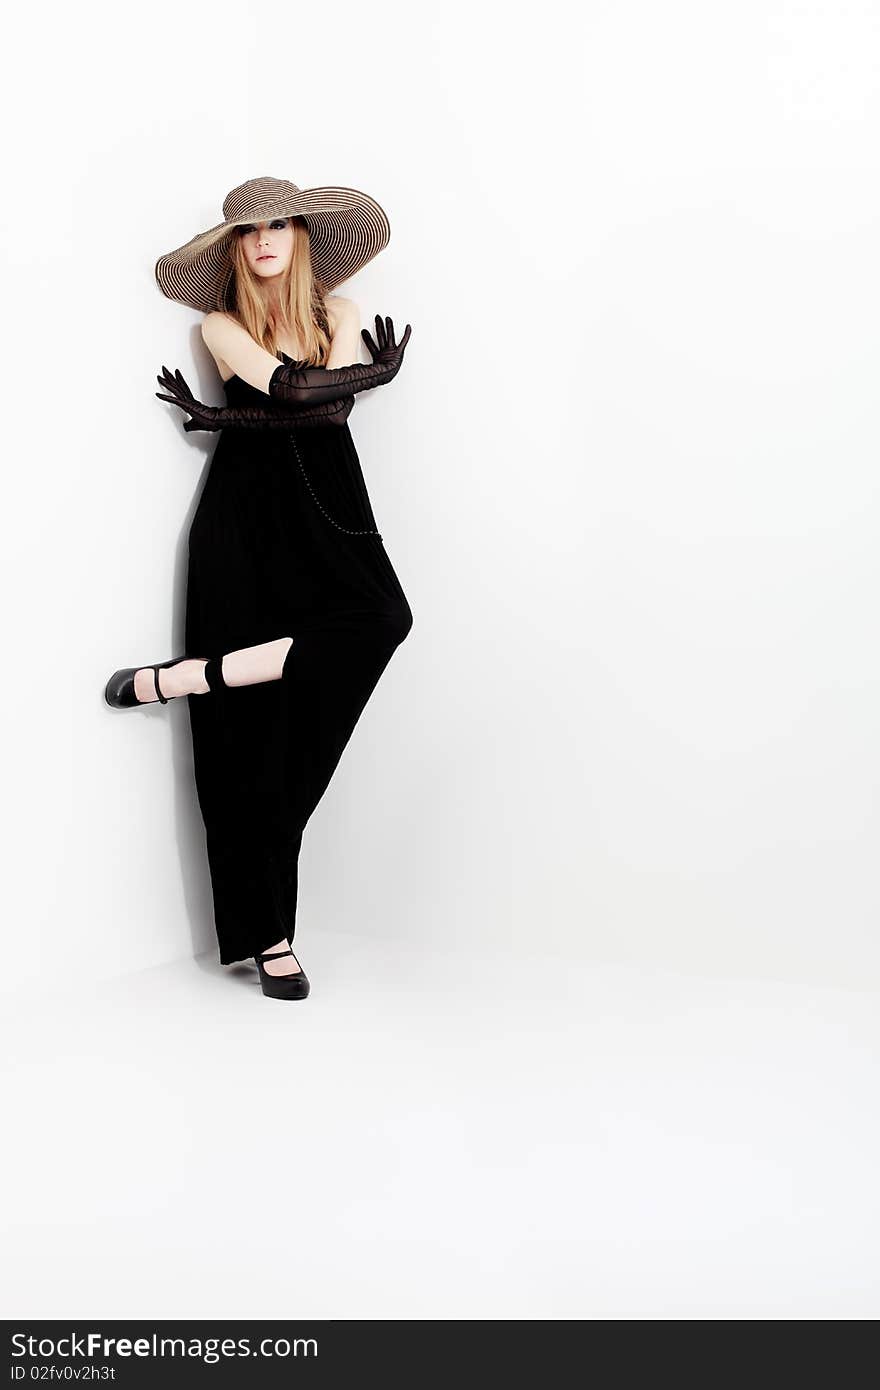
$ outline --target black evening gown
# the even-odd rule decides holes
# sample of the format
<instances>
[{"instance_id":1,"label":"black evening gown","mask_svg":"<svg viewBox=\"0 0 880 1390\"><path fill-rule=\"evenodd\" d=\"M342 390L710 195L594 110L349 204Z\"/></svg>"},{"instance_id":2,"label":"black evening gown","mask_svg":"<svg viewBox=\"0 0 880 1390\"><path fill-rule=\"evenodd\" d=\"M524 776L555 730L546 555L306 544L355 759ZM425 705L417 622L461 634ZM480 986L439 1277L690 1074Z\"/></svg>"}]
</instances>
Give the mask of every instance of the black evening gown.
<instances>
[{"instance_id":1,"label":"black evening gown","mask_svg":"<svg viewBox=\"0 0 880 1390\"><path fill-rule=\"evenodd\" d=\"M290 429L228 428L221 431L189 533L185 651L206 658L283 637L292 637L281 679L188 696L197 795L204 822L220 960L225 965L254 956L285 938L291 944L295 930L299 856L304 828L326 789L358 719L389 660L413 624L411 609L377 528L356 449L347 424ZM266 395L234 375L225 385L229 405L266 405Z\"/></svg>"}]
</instances>

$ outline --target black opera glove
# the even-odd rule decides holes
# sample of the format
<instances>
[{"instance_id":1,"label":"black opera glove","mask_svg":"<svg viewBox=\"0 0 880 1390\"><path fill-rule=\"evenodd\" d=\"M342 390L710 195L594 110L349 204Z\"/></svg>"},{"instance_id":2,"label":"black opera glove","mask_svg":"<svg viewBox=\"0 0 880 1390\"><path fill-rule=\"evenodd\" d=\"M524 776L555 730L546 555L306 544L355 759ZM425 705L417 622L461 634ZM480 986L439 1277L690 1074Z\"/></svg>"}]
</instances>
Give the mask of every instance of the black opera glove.
<instances>
[{"instance_id":1,"label":"black opera glove","mask_svg":"<svg viewBox=\"0 0 880 1390\"><path fill-rule=\"evenodd\" d=\"M377 313L375 320L378 343L374 342L368 330L362 328L361 335L373 359L372 364L356 364L340 368L308 367L296 363L279 365L273 372L268 385L269 396L289 406L312 406L340 399L391 381L401 367L405 349L411 334L411 325L407 324L399 345L395 341L392 320L386 316L384 323Z\"/></svg>"},{"instance_id":2,"label":"black opera glove","mask_svg":"<svg viewBox=\"0 0 880 1390\"><path fill-rule=\"evenodd\" d=\"M256 406L220 407L207 405L197 400L179 370L172 375L163 364L163 375L156 380L172 394L155 393L158 398L176 405L193 418L184 421L184 431L218 431L227 427L283 428L288 430L299 427L340 426L345 423L354 405L354 395L344 396L337 400L299 409L281 408L274 404L267 408Z\"/></svg>"}]
</instances>

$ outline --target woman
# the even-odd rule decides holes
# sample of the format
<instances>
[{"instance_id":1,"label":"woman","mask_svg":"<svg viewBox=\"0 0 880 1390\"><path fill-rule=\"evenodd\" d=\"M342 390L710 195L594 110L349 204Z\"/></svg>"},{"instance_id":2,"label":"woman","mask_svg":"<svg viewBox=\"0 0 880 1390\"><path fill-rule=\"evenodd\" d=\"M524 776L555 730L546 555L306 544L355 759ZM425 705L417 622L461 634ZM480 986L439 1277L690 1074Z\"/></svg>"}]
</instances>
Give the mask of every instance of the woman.
<instances>
[{"instance_id":1,"label":"woman","mask_svg":"<svg viewBox=\"0 0 880 1390\"><path fill-rule=\"evenodd\" d=\"M329 292L383 249L391 235L386 214L368 195L346 188L301 189L285 180L262 177L230 191L223 203L224 222L158 260L155 274L163 294L206 312L201 331L225 384L227 408L207 407L195 399L180 373L163 372L161 397L189 413L184 429L222 430L190 530L184 657L114 672L104 694L115 709L187 696L198 799L203 816L221 964L254 957L264 994L277 998L306 998L310 984L293 952L300 846L305 825L322 796L366 702L394 651L412 627L412 612L379 534L347 420L358 392L390 381L400 368L411 329L396 344L391 320L375 319L377 342L360 326L354 302ZM371 365L356 362L361 337L373 358Z\"/></svg>"}]
</instances>

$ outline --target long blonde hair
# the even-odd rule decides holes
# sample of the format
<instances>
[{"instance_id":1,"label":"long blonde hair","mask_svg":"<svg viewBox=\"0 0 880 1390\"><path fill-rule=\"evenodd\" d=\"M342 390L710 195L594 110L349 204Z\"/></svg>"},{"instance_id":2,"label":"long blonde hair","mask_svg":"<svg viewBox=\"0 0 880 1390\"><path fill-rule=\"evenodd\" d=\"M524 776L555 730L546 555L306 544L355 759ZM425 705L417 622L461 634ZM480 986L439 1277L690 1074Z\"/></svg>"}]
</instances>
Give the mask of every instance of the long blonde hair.
<instances>
[{"instance_id":1,"label":"long blonde hair","mask_svg":"<svg viewBox=\"0 0 880 1390\"><path fill-rule=\"evenodd\" d=\"M325 302L327 289L313 271L307 225L302 217L293 215L289 218L294 232L291 258L279 289L279 308L273 317L270 313L266 296L260 291L258 278L247 263L241 238L237 233L231 237L229 255L233 270L221 301L217 307L239 322L253 338L274 355L278 355L277 335L284 330L302 347L305 364L320 366L325 364L331 349L330 325Z\"/></svg>"}]
</instances>

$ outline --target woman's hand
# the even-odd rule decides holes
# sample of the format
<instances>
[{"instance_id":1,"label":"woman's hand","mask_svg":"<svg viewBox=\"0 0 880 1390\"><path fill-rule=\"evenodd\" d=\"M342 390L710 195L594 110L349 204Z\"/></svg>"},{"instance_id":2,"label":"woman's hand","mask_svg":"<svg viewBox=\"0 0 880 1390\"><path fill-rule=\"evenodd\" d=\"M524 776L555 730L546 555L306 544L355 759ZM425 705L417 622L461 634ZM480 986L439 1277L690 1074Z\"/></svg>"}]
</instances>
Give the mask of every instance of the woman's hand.
<instances>
[{"instance_id":1,"label":"woman's hand","mask_svg":"<svg viewBox=\"0 0 880 1390\"><path fill-rule=\"evenodd\" d=\"M157 376L157 381L172 394L155 393L159 399L174 404L193 417L184 421L183 427L185 431L202 430L215 430L221 427L218 420L221 408L207 405L197 400L178 369L173 376L163 364L163 376Z\"/></svg>"},{"instance_id":2,"label":"woman's hand","mask_svg":"<svg viewBox=\"0 0 880 1390\"><path fill-rule=\"evenodd\" d=\"M395 343L392 319L386 315L384 323L378 313L375 317L376 336L379 342L375 343L367 328L361 329L361 335L370 353L374 363L392 367L396 373L402 363L404 351L411 335L411 325L407 324L399 344Z\"/></svg>"}]
</instances>

